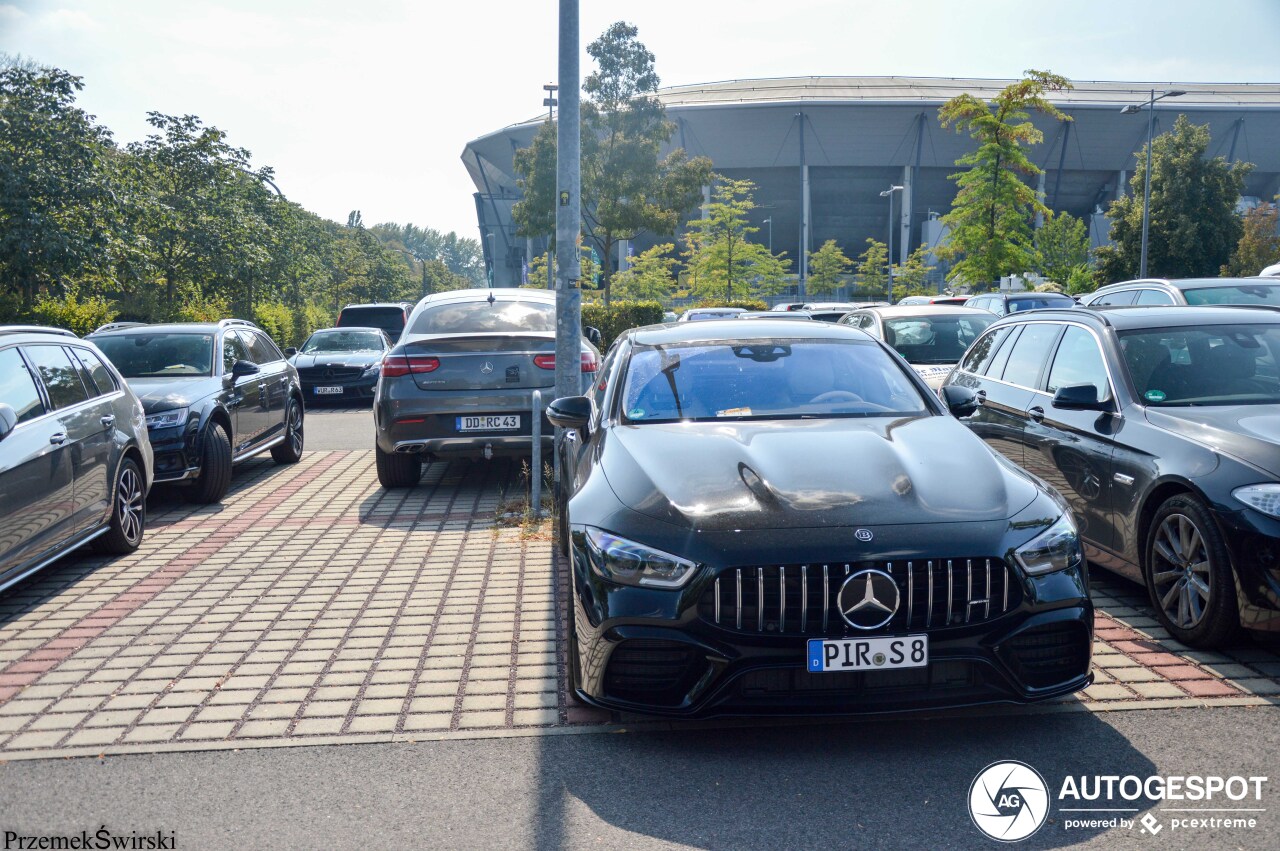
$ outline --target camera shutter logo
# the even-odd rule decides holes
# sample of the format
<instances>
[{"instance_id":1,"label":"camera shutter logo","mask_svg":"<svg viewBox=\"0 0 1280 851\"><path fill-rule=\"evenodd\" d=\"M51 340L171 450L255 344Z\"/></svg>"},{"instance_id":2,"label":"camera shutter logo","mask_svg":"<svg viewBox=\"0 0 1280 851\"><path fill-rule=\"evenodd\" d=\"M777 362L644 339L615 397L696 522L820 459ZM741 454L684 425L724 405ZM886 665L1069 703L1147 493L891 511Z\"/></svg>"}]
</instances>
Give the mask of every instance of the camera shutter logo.
<instances>
[{"instance_id":1,"label":"camera shutter logo","mask_svg":"<svg viewBox=\"0 0 1280 851\"><path fill-rule=\"evenodd\" d=\"M1049 790L1042 776L1033 767L1017 761L1000 761L987 766L975 778L970 787L968 802L971 817L976 827L989 838L1004 842L1016 842L1030 837L1043 826L1049 811Z\"/></svg>"}]
</instances>

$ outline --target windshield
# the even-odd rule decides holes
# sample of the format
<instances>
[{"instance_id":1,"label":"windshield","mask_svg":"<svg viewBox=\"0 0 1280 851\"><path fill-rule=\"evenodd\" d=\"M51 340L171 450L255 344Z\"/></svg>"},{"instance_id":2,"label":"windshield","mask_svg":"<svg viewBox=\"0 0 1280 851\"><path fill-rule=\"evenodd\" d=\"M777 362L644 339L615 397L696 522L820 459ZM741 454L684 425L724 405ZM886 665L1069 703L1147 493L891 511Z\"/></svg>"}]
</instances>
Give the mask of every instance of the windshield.
<instances>
[{"instance_id":1,"label":"windshield","mask_svg":"<svg viewBox=\"0 0 1280 851\"><path fill-rule=\"evenodd\" d=\"M1199 406L1251 404L1274 404L1280 402L1280 373L1275 355L1280 351L1280 325L1254 325L1250 324L1134 331L1120 333L1125 362L1140 399L1146 404L1154 406Z\"/></svg>"},{"instance_id":2,"label":"windshield","mask_svg":"<svg viewBox=\"0 0 1280 851\"><path fill-rule=\"evenodd\" d=\"M1057 294L1045 294L1034 297L1023 297L1008 300L1008 309L1010 313L1021 311L1068 306L1074 306L1075 302L1070 296Z\"/></svg>"},{"instance_id":3,"label":"windshield","mask_svg":"<svg viewBox=\"0 0 1280 851\"><path fill-rule=\"evenodd\" d=\"M125 378L136 378L182 376L212 376L213 352L213 335L192 333L130 333L130 334L95 337L93 341Z\"/></svg>"},{"instance_id":4,"label":"windshield","mask_svg":"<svg viewBox=\"0 0 1280 851\"><path fill-rule=\"evenodd\" d=\"M382 338L378 333L370 331L323 331L312 334L299 350L303 353L326 352L353 352L382 351L385 345Z\"/></svg>"},{"instance_id":5,"label":"windshield","mask_svg":"<svg viewBox=\"0 0 1280 851\"><path fill-rule=\"evenodd\" d=\"M1242 284L1232 286L1218 286L1184 290L1183 293L1188 305L1250 305L1257 304L1280 305L1280 284Z\"/></svg>"},{"instance_id":6,"label":"windshield","mask_svg":"<svg viewBox=\"0 0 1280 851\"><path fill-rule=\"evenodd\" d=\"M929 412L925 402L899 365L874 342L776 338L636 347L631 356L622 398L625 423L686 421L922 415Z\"/></svg>"},{"instance_id":7,"label":"windshield","mask_svg":"<svg viewBox=\"0 0 1280 851\"><path fill-rule=\"evenodd\" d=\"M554 305L548 302L497 300L491 304L486 298L476 301L450 303L428 308L416 317L410 330L414 334L493 333L554 333L556 328Z\"/></svg>"},{"instance_id":8,"label":"windshield","mask_svg":"<svg viewBox=\"0 0 1280 851\"><path fill-rule=\"evenodd\" d=\"M911 364L953 364L958 362L968 347L997 317L993 316L941 314L934 316L917 316L885 319L885 340Z\"/></svg>"}]
</instances>

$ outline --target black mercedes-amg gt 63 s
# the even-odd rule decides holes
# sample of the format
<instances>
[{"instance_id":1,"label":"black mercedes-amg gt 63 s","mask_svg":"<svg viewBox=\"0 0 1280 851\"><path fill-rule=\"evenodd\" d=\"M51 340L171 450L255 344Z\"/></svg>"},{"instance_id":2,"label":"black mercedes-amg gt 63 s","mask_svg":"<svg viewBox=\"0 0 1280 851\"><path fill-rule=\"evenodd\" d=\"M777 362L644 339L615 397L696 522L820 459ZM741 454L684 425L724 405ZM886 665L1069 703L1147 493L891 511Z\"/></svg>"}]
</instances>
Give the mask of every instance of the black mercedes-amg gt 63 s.
<instances>
[{"instance_id":1,"label":"black mercedes-amg gt 63 s","mask_svg":"<svg viewBox=\"0 0 1280 851\"><path fill-rule=\"evenodd\" d=\"M860 713L1008 701L1029 702L1066 695L1089 685L1093 611L1077 530L1066 504L1055 492L992 451L955 418L977 406L973 392L951 387L942 402L892 349L856 329L823 323L724 320L633 329L615 341L587 396L557 399L547 411L552 422L569 430L560 446L559 535L571 560L569 689L587 703L618 710L667 715Z\"/></svg>"}]
</instances>

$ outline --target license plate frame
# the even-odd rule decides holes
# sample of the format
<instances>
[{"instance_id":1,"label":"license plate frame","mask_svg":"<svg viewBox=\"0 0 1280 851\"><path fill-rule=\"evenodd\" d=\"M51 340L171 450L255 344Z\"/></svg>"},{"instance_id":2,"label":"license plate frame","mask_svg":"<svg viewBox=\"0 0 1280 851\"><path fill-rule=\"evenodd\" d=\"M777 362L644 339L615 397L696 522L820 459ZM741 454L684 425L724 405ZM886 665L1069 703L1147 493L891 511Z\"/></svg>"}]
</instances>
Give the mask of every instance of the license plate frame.
<instances>
[{"instance_id":1,"label":"license plate frame","mask_svg":"<svg viewBox=\"0 0 1280 851\"><path fill-rule=\"evenodd\" d=\"M316 386L312 389L315 395L340 395L344 392L344 388L340 386Z\"/></svg>"},{"instance_id":2,"label":"license plate frame","mask_svg":"<svg viewBox=\"0 0 1280 851\"><path fill-rule=\"evenodd\" d=\"M806 647L806 670L811 673L859 672L929 667L929 637L926 633L901 636L854 637L838 639L808 639ZM834 656L828 653L828 647L836 648Z\"/></svg>"},{"instance_id":3,"label":"license plate frame","mask_svg":"<svg viewBox=\"0 0 1280 851\"><path fill-rule=\"evenodd\" d=\"M507 415L476 415L456 416L455 421L455 429L460 433L495 432L508 432L517 431L521 428L522 418L520 414L511 414Z\"/></svg>"}]
</instances>

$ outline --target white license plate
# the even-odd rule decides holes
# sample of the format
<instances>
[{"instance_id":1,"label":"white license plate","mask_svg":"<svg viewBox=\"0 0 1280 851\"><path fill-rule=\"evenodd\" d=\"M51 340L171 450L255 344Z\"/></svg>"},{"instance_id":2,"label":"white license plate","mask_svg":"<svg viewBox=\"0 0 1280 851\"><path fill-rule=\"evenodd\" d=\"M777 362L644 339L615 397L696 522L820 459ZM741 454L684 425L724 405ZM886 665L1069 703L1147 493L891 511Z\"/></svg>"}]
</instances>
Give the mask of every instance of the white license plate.
<instances>
[{"instance_id":1,"label":"white license plate","mask_svg":"<svg viewBox=\"0 0 1280 851\"><path fill-rule=\"evenodd\" d=\"M807 671L815 673L849 671L861 671L924 667L928 665L928 635L909 635L911 636L839 639L832 640L812 639L807 642Z\"/></svg>"},{"instance_id":2,"label":"white license plate","mask_svg":"<svg viewBox=\"0 0 1280 851\"><path fill-rule=\"evenodd\" d=\"M339 386L317 386L313 389L316 395L342 395L344 387Z\"/></svg>"},{"instance_id":3,"label":"white license plate","mask_svg":"<svg viewBox=\"0 0 1280 851\"><path fill-rule=\"evenodd\" d=\"M520 415L488 415L486 416L461 416L456 418L456 427L459 432L488 431L505 431L516 430L520 428Z\"/></svg>"}]
</instances>

